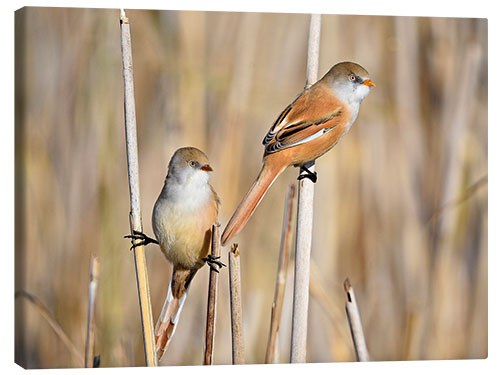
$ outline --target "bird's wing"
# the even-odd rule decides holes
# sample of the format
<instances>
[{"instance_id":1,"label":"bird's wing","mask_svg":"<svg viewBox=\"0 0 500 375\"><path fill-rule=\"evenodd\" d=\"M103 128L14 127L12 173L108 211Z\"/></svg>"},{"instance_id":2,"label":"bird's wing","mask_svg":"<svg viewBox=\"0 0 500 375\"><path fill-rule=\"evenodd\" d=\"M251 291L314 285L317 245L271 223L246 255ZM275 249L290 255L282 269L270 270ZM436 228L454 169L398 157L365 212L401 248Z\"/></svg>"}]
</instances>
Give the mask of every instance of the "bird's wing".
<instances>
[{"instance_id":1,"label":"bird's wing","mask_svg":"<svg viewBox=\"0 0 500 375\"><path fill-rule=\"evenodd\" d=\"M308 89L304 90L295 101L290 104L281 114L270 129L262 143L266 146L266 153L271 153L300 144L310 141L322 135L335 127L337 118L341 116L344 107L340 101L334 97L329 89L322 85L315 85Z\"/></svg>"},{"instance_id":2,"label":"bird's wing","mask_svg":"<svg viewBox=\"0 0 500 375\"><path fill-rule=\"evenodd\" d=\"M219 208L221 204L221 201L218 195L212 185L209 184L209 185L214 197L216 213L216 217L218 216Z\"/></svg>"}]
</instances>

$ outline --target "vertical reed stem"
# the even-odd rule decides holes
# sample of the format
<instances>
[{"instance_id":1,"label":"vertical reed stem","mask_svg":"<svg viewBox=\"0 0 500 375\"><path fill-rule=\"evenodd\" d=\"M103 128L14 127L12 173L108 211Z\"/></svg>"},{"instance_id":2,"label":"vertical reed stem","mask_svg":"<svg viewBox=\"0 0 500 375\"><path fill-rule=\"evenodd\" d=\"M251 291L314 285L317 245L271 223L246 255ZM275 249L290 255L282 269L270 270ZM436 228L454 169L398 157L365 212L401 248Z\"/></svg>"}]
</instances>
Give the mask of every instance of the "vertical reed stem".
<instances>
[{"instance_id":1,"label":"vertical reed stem","mask_svg":"<svg viewBox=\"0 0 500 375\"><path fill-rule=\"evenodd\" d=\"M142 220L140 208L140 199L139 180L136 125L133 70L130 29L129 21L123 8L120 15L121 35L122 59L123 64L125 121L127 161L128 165L128 176L130 192L130 227L132 235L134 230L142 232ZM154 346L153 323L146 260L143 246L134 247L134 256L140 308L145 354L145 361L147 366L157 366L157 359ZM132 240L134 244L136 240Z\"/></svg>"},{"instance_id":2,"label":"vertical reed stem","mask_svg":"<svg viewBox=\"0 0 500 375\"><path fill-rule=\"evenodd\" d=\"M86 335L85 358L85 368L93 367L94 361L95 318L95 304L97 291L99 272L99 262L96 256L92 254L90 265L90 279L88 287L88 309L87 330Z\"/></svg>"},{"instance_id":3,"label":"vertical reed stem","mask_svg":"<svg viewBox=\"0 0 500 375\"><path fill-rule=\"evenodd\" d=\"M265 363L269 364L274 363L276 348L276 344L283 304L287 271L290 244L292 229L293 203L295 195L295 185L290 185L286 196L285 203L279 259L275 291L271 314L271 320L270 329L266 353L266 358Z\"/></svg>"},{"instance_id":4,"label":"vertical reed stem","mask_svg":"<svg viewBox=\"0 0 500 375\"><path fill-rule=\"evenodd\" d=\"M240 256L239 255L238 244L234 244L228 254L229 272L230 301L231 315L232 348L232 364L244 364L244 352L243 329L242 315L241 292Z\"/></svg>"},{"instance_id":5,"label":"vertical reed stem","mask_svg":"<svg viewBox=\"0 0 500 375\"><path fill-rule=\"evenodd\" d=\"M313 217L314 184L308 179L301 179L298 184L297 234L296 238L295 261L294 290L290 360L293 363L304 363L306 359L307 337L307 327L309 284L310 256L312 239ZM317 81L319 60L319 52L321 20L321 15L311 15L308 49L307 74L306 87ZM307 168L314 173L314 162L310 162Z\"/></svg>"},{"instance_id":6,"label":"vertical reed stem","mask_svg":"<svg viewBox=\"0 0 500 375\"><path fill-rule=\"evenodd\" d=\"M354 290L348 278L344 282L344 288L347 294L346 309L348 320L353 341L356 355L356 361L369 361L369 356L364 335L360 316L359 311L356 300Z\"/></svg>"},{"instance_id":7,"label":"vertical reed stem","mask_svg":"<svg viewBox=\"0 0 500 375\"><path fill-rule=\"evenodd\" d=\"M207 304L207 316L205 336L205 341L204 358L203 365L213 365L213 357L215 334L215 322L217 298L217 288L218 272L211 269L209 275L208 301ZM211 249L211 254L214 258L219 256L219 247L220 243L219 232L220 224L215 224L212 226Z\"/></svg>"}]
</instances>

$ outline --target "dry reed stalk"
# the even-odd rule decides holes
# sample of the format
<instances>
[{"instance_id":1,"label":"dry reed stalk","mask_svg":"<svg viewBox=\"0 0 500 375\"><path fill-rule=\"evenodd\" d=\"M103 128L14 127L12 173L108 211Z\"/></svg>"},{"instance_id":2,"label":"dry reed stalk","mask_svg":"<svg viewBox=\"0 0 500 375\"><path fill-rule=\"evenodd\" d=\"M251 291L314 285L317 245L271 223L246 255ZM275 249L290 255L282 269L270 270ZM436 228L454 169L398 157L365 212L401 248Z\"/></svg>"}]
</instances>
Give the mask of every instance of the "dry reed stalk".
<instances>
[{"instance_id":1,"label":"dry reed stalk","mask_svg":"<svg viewBox=\"0 0 500 375\"><path fill-rule=\"evenodd\" d=\"M369 356L364 335L360 316L355 296L354 290L348 278L344 282L344 286L346 293L347 297L346 306L346 311L350 328L351 333L354 345L356 356L357 361L369 361Z\"/></svg>"},{"instance_id":2,"label":"dry reed stalk","mask_svg":"<svg viewBox=\"0 0 500 375\"><path fill-rule=\"evenodd\" d=\"M62 328L42 302L35 296L25 291L17 291L15 294L15 298L23 297L27 299L39 312L44 319L48 322L50 326L68 349L73 355L77 361L79 367L84 363L84 358L71 341Z\"/></svg>"},{"instance_id":3,"label":"dry reed stalk","mask_svg":"<svg viewBox=\"0 0 500 375\"><path fill-rule=\"evenodd\" d=\"M87 328L86 335L85 358L85 367L94 367L94 356L95 322L95 307L98 282L99 274L99 263L98 258L94 255L92 255L90 265L90 279L88 287L88 309Z\"/></svg>"},{"instance_id":4,"label":"dry reed stalk","mask_svg":"<svg viewBox=\"0 0 500 375\"><path fill-rule=\"evenodd\" d=\"M121 9L120 15L122 58L123 66L124 88L126 145L128 170L128 176L130 191L130 223L131 235L136 231L142 232L142 220L140 208L140 199L136 123L132 57L130 27L129 21L123 9ZM157 359L154 345L153 322L148 278L146 260L144 250L144 246L133 247L137 282L145 355L145 361L147 366L157 366ZM134 246L136 241L132 239Z\"/></svg>"},{"instance_id":5,"label":"dry reed stalk","mask_svg":"<svg viewBox=\"0 0 500 375\"><path fill-rule=\"evenodd\" d=\"M209 279L208 297L207 308L207 316L205 336L205 344L203 365L213 365L213 357L215 334L215 322L217 298L217 288L218 272L210 268ZM220 224L215 224L212 226L211 249L211 254L213 258L219 257L219 251L220 243L219 232Z\"/></svg>"},{"instance_id":6,"label":"dry reed stalk","mask_svg":"<svg viewBox=\"0 0 500 375\"><path fill-rule=\"evenodd\" d=\"M239 255L238 244L234 244L228 254L229 272L230 305L231 313L232 352L232 364L245 364L244 355L243 324L242 319L241 290L240 256Z\"/></svg>"},{"instance_id":7,"label":"dry reed stalk","mask_svg":"<svg viewBox=\"0 0 500 375\"><path fill-rule=\"evenodd\" d=\"M309 289L310 255L312 239L313 217L314 183L308 179L301 179L298 184L297 227L295 257L294 292L292 322L292 331L290 357L291 363L303 363L306 361L308 305ZM312 14L311 16L308 46L307 74L306 87L311 85L317 80L318 72L321 19L321 15ZM311 172L314 172L314 162L307 166Z\"/></svg>"},{"instance_id":8,"label":"dry reed stalk","mask_svg":"<svg viewBox=\"0 0 500 375\"><path fill-rule=\"evenodd\" d=\"M277 349L277 345L276 345L282 311L286 279L288 267L289 252L292 230L293 203L295 195L295 185L290 185L285 200L285 208L283 216L283 221L281 241L276 282L275 291L271 314L271 320L270 329L266 353L265 363L269 364L274 362Z\"/></svg>"}]
</instances>

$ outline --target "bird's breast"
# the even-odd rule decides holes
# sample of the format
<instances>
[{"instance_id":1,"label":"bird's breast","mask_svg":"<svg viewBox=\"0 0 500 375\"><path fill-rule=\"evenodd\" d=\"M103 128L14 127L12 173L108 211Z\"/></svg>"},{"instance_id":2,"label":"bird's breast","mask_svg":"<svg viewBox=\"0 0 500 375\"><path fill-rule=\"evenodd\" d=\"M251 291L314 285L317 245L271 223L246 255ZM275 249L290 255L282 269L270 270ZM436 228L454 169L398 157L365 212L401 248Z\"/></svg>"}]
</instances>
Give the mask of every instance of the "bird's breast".
<instances>
[{"instance_id":1,"label":"bird's breast","mask_svg":"<svg viewBox=\"0 0 500 375\"><path fill-rule=\"evenodd\" d=\"M210 196L205 197L197 195L192 195L188 194L181 199L174 199L170 196L164 197L160 196L157 201L154 208L152 222L155 235L160 244L162 250L169 261L176 265L182 266L186 268L195 268L201 265L199 260L208 254L210 239L211 228L217 219L217 213L216 204L214 203L213 194L210 189Z\"/></svg>"}]
</instances>

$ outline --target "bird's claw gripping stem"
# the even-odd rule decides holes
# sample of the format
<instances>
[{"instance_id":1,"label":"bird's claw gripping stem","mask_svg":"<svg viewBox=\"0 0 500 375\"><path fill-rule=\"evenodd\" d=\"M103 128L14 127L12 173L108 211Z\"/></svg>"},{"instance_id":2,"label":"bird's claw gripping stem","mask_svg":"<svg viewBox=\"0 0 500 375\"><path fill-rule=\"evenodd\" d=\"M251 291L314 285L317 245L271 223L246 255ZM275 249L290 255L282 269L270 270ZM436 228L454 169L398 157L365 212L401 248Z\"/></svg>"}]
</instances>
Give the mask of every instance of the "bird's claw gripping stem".
<instances>
[{"instance_id":1,"label":"bird's claw gripping stem","mask_svg":"<svg viewBox=\"0 0 500 375\"><path fill-rule=\"evenodd\" d=\"M318 182L317 181L317 173L316 171L312 172L305 166L303 164L300 168L300 173L297 179L300 181L301 180L305 178L311 179L310 180L314 183Z\"/></svg>"},{"instance_id":2,"label":"bird's claw gripping stem","mask_svg":"<svg viewBox=\"0 0 500 375\"><path fill-rule=\"evenodd\" d=\"M136 247L141 246L145 246L149 244L150 243L159 244L159 242L153 238L149 237L142 232L134 230L133 229L133 234L124 236L124 238L129 238L132 240L140 240L140 242L135 243L134 242L130 248L130 250L131 250Z\"/></svg>"},{"instance_id":3,"label":"bird's claw gripping stem","mask_svg":"<svg viewBox=\"0 0 500 375\"><path fill-rule=\"evenodd\" d=\"M204 261L209 265L210 269L218 273L220 271L214 266L218 266L220 268L219 269L226 266L225 264L217 260L220 259L220 256L215 257L210 254L205 258L203 258L203 262Z\"/></svg>"}]
</instances>

